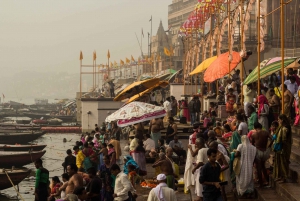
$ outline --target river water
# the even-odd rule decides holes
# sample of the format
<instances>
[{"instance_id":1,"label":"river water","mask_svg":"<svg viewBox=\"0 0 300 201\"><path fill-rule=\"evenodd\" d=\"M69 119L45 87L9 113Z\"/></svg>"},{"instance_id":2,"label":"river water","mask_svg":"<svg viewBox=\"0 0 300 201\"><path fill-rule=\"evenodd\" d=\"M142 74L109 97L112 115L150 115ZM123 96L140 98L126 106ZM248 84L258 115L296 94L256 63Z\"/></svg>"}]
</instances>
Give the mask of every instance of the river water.
<instances>
[{"instance_id":1,"label":"river water","mask_svg":"<svg viewBox=\"0 0 300 201\"><path fill-rule=\"evenodd\" d=\"M49 133L51 134L46 134L39 138L33 143L42 144L47 144L47 147L45 148L46 152L42 159L43 159L43 164L45 168L49 170L50 174L50 177L59 176L60 179L63 172L62 162L66 156L66 149L72 149L76 141L80 139L80 134L73 134ZM23 181L19 184L19 190L21 195L25 201L34 201L34 180L27 179ZM0 196L0 201L6 201L17 200L16 193L13 187L11 188L0 191L1 195ZM35 172L35 168L34 164L30 164L24 167L30 168L32 171L31 175L34 176ZM63 138L67 138L67 143L63 143ZM13 199L6 198L8 197Z\"/></svg>"}]
</instances>

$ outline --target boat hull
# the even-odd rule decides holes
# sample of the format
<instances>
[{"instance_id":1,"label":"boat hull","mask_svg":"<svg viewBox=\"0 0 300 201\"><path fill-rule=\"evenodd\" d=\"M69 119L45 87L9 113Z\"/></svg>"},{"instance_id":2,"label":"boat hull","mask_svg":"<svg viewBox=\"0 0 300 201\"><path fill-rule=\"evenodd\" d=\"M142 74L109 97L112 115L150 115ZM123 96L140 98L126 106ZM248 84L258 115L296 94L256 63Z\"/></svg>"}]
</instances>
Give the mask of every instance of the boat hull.
<instances>
[{"instance_id":1,"label":"boat hull","mask_svg":"<svg viewBox=\"0 0 300 201\"><path fill-rule=\"evenodd\" d=\"M16 169L11 172L11 170L9 169L6 170L8 174L14 185L17 185L22 181L30 174L31 170L26 168L22 168L20 169ZM12 185L7 177L7 176L1 169L0 176L0 190L3 190L12 187Z\"/></svg>"},{"instance_id":2,"label":"boat hull","mask_svg":"<svg viewBox=\"0 0 300 201\"><path fill-rule=\"evenodd\" d=\"M46 152L45 149L44 151L32 152L0 152L0 155L1 167L11 168L12 166L17 167L21 167L28 164L32 163L43 156Z\"/></svg>"},{"instance_id":3,"label":"boat hull","mask_svg":"<svg viewBox=\"0 0 300 201\"><path fill-rule=\"evenodd\" d=\"M41 151L48 145L32 145L34 144L30 145L31 144L25 145L12 145L0 144L0 151L27 151L31 150L32 151Z\"/></svg>"},{"instance_id":4,"label":"boat hull","mask_svg":"<svg viewBox=\"0 0 300 201\"><path fill-rule=\"evenodd\" d=\"M22 132L18 133L0 133L0 144L25 144L29 142L33 141L37 139L46 133L44 132Z\"/></svg>"}]
</instances>

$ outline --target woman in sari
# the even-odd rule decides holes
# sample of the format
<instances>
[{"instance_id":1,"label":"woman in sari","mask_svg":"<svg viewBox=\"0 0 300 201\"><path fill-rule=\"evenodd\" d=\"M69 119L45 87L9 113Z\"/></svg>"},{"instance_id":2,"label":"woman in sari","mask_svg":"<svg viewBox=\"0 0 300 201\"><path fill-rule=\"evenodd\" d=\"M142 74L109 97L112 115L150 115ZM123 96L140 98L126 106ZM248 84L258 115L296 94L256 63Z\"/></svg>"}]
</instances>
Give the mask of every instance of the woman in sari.
<instances>
[{"instance_id":1,"label":"woman in sari","mask_svg":"<svg viewBox=\"0 0 300 201\"><path fill-rule=\"evenodd\" d=\"M136 171L139 167L135 160L131 157L133 156L126 155L128 156L124 156L124 166L123 170L125 174L128 174L129 173L128 169L128 165L133 165L135 167Z\"/></svg>"},{"instance_id":2,"label":"woman in sari","mask_svg":"<svg viewBox=\"0 0 300 201\"><path fill-rule=\"evenodd\" d=\"M100 137L100 134L98 133L97 132L94 136L94 138L92 142L94 143L94 145L95 149L99 149L100 147L99 141Z\"/></svg>"},{"instance_id":3,"label":"woman in sari","mask_svg":"<svg viewBox=\"0 0 300 201\"><path fill-rule=\"evenodd\" d=\"M105 156L103 157L104 165L103 163L100 167L100 174L99 176L102 181L101 196L101 197L100 201L108 201L113 200L113 178L111 177L110 166L110 160L109 156Z\"/></svg>"},{"instance_id":4,"label":"woman in sari","mask_svg":"<svg viewBox=\"0 0 300 201\"><path fill-rule=\"evenodd\" d=\"M139 167L138 171L137 171L140 176L144 176L147 175L146 162L145 153L145 149L143 147L143 141L140 140L138 143L138 145L135 150L130 153L133 159L137 164Z\"/></svg>"},{"instance_id":5,"label":"woman in sari","mask_svg":"<svg viewBox=\"0 0 300 201\"><path fill-rule=\"evenodd\" d=\"M269 113L269 106L267 98L264 95L260 95L258 98L258 104L259 102L258 111L258 122L262 125L264 129L268 131L269 129L268 117Z\"/></svg>"},{"instance_id":6,"label":"woman in sari","mask_svg":"<svg viewBox=\"0 0 300 201\"><path fill-rule=\"evenodd\" d=\"M108 151L106 143L102 143L101 146L101 150L99 152L99 169L100 167L100 166L104 164L104 157L108 155Z\"/></svg>"},{"instance_id":7,"label":"woman in sari","mask_svg":"<svg viewBox=\"0 0 300 201\"><path fill-rule=\"evenodd\" d=\"M181 107L181 117L186 117L186 119L189 123L190 119L190 116L188 108L188 99L186 96L184 100L182 100Z\"/></svg>"},{"instance_id":8,"label":"woman in sari","mask_svg":"<svg viewBox=\"0 0 300 201\"><path fill-rule=\"evenodd\" d=\"M256 147L252 146L247 136L242 136L241 140L242 144L238 145L237 150L235 154L235 157L240 157L240 171L236 171L236 188L239 196L247 197L247 198L251 196L252 198L252 193L254 192L253 171L253 164L256 154Z\"/></svg>"},{"instance_id":9,"label":"woman in sari","mask_svg":"<svg viewBox=\"0 0 300 201\"><path fill-rule=\"evenodd\" d=\"M300 97L300 85L299 87L296 94L294 96L294 105L296 117L294 122L294 126L298 126L300 122L300 112L299 108L300 104L299 105Z\"/></svg>"},{"instance_id":10,"label":"woman in sari","mask_svg":"<svg viewBox=\"0 0 300 201\"><path fill-rule=\"evenodd\" d=\"M87 141L84 145L84 147L82 151L82 153L83 153L85 157L83 161L83 165L86 172L90 167L95 166L95 162L97 165L97 161L93 160L95 157L95 152L91 149L93 148L90 148L88 143Z\"/></svg>"},{"instance_id":11,"label":"woman in sari","mask_svg":"<svg viewBox=\"0 0 300 201\"><path fill-rule=\"evenodd\" d=\"M279 116L278 120L279 126L275 132L273 137L274 141L273 149L275 153L274 166L273 174L273 178L277 181L281 180L281 184L282 183L286 182L286 179L288 176L290 159L292 142L292 133L290 124L288 119L286 115L283 114Z\"/></svg>"},{"instance_id":12,"label":"woman in sari","mask_svg":"<svg viewBox=\"0 0 300 201\"><path fill-rule=\"evenodd\" d=\"M233 112L235 109L234 110L234 105L236 102L236 95L233 94L234 91L233 88L229 88L228 91L226 102L226 112L229 113Z\"/></svg>"},{"instance_id":13,"label":"woman in sari","mask_svg":"<svg viewBox=\"0 0 300 201\"><path fill-rule=\"evenodd\" d=\"M112 144L108 144L108 155L110 159L110 166L114 164L116 164L116 153L114 149L114 146Z\"/></svg>"}]
</instances>

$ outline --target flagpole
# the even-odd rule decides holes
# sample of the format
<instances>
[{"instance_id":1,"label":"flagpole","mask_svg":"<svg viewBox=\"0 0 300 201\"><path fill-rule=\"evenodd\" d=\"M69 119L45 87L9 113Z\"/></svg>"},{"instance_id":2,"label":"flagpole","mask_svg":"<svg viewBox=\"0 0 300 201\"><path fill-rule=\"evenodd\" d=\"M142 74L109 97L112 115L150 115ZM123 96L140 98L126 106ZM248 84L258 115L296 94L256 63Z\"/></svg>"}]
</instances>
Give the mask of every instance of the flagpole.
<instances>
[{"instance_id":1,"label":"flagpole","mask_svg":"<svg viewBox=\"0 0 300 201\"><path fill-rule=\"evenodd\" d=\"M94 72L95 71L94 67L95 59L94 61L95 53L94 51L93 54L93 75L92 73L93 77L93 89L95 85Z\"/></svg>"},{"instance_id":2,"label":"flagpole","mask_svg":"<svg viewBox=\"0 0 300 201\"><path fill-rule=\"evenodd\" d=\"M80 100L82 96L82 51L80 54Z\"/></svg>"},{"instance_id":3,"label":"flagpole","mask_svg":"<svg viewBox=\"0 0 300 201\"><path fill-rule=\"evenodd\" d=\"M152 40L151 42L152 38L152 14L151 16L151 20L150 18L151 22L151 31L150 44L150 58L152 54L151 50L152 52L152 46L151 48Z\"/></svg>"},{"instance_id":4,"label":"flagpole","mask_svg":"<svg viewBox=\"0 0 300 201\"><path fill-rule=\"evenodd\" d=\"M231 0L228 0L227 4L228 20L228 51L230 57L231 54L231 25L230 10L230 6ZM229 79L230 77L230 66L231 62L229 58L228 77ZM257 0L259 1L261 0Z\"/></svg>"},{"instance_id":5,"label":"flagpole","mask_svg":"<svg viewBox=\"0 0 300 201\"><path fill-rule=\"evenodd\" d=\"M240 15L241 29L241 50L245 55L243 43L244 27L244 20L243 16L244 12L244 0L240 0L241 11ZM241 60L241 83L243 83L244 77L244 66L243 57ZM243 99L244 101L243 94L243 86L241 86L241 102L243 105Z\"/></svg>"}]
</instances>

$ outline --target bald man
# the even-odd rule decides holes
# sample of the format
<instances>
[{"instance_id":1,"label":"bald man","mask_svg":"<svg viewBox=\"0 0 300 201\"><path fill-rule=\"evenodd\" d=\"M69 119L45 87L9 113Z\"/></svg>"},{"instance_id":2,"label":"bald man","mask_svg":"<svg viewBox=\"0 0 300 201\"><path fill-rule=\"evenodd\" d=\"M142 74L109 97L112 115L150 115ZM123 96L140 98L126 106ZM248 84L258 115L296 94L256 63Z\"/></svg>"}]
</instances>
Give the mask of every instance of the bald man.
<instances>
[{"instance_id":1,"label":"bald man","mask_svg":"<svg viewBox=\"0 0 300 201\"><path fill-rule=\"evenodd\" d=\"M155 162L152 166L153 168L158 167L160 167L161 173L165 174L167 178L167 184L169 188L175 189L175 183L174 172L175 170L172 158L171 160L166 156L164 154L160 153L160 157L158 161ZM169 154L169 158L171 153L173 154L173 152L172 148L168 148L166 151L167 154Z\"/></svg>"}]
</instances>

